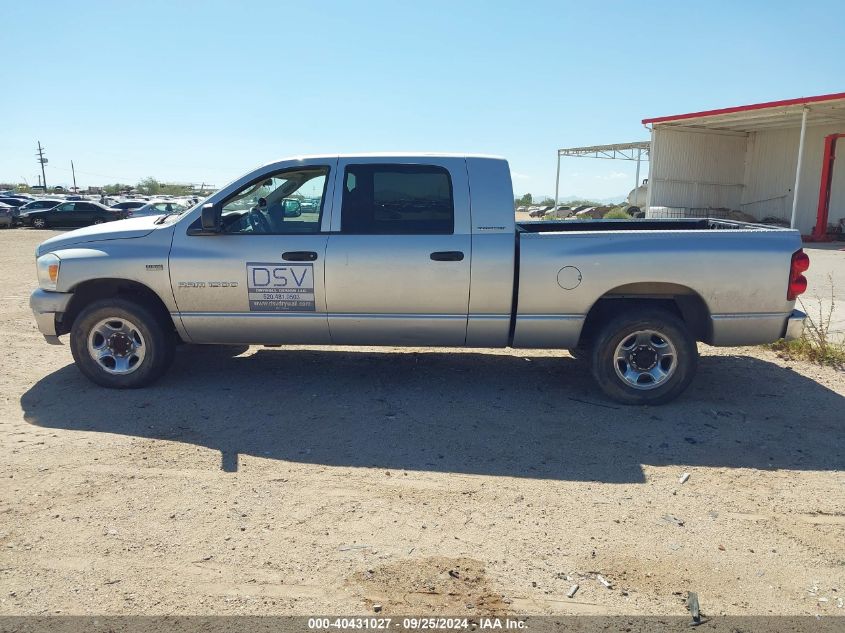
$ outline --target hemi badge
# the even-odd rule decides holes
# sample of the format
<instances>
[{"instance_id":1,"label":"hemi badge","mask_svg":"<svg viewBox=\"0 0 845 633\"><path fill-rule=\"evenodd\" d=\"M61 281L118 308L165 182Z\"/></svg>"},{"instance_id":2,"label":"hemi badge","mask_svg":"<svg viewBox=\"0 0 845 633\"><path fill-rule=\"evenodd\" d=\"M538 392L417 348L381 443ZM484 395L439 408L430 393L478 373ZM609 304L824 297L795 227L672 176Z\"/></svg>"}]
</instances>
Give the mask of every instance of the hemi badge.
<instances>
[{"instance_id":1,"label":"hemi badge","mask_svg":"<svg viewBox=\"0 0 845 633\"><path fill-rule=\"evenodd\" d=\"M159 271L163 270L163 264L147 264L146 266L146 270L151 271Z\"/></svg>"}]
</instances>

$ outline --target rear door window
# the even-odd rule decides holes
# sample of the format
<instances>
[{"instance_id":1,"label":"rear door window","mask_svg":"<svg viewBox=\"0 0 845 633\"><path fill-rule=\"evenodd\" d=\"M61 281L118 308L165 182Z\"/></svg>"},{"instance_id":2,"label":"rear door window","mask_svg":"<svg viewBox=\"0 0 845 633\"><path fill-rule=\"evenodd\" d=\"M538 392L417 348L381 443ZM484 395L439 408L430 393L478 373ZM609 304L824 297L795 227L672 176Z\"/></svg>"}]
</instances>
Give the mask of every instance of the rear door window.
<instances>
[{"instance_id":1,"label":"rear door window","mask_svg":"<svg viewBox=\"0 0 845 633\"><path fill-rule=\"evenodd\" d=\"M446 168L430 165L389 165L365 164L348 166L345 172L342 199L341 232L347 234L376 234L387 235L410 234L452 234L454 230L454 205L451 178Z\"/></svg>"}]
</instances>

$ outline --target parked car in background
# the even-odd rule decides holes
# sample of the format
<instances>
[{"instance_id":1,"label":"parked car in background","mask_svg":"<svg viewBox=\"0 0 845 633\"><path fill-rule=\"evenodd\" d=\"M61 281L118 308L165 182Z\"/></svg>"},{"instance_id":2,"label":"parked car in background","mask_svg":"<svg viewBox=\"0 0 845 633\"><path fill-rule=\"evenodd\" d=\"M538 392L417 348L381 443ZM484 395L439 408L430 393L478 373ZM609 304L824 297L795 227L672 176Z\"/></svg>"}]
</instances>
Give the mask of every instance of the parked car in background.
<instances>
[{"instance_id":1,"label":"parked car in background","mask_svg":"<svg viewBox=\"0 0 845 633\"><path fill-rule=\"evenodd\" d=\"M26 203L18 208L21 214L42 210L51 209L64 201L57 199L38 199Z\"/></svg>"},{"instance_id":2,"label":"parked car in background","mask_svg":"<svg viewBox=\"0 0 845 633\"><path fill-rule=\"evenodd\" d=\"M5 197L0 197L0 202L17 208L22 206L30 202L26 199L15 197L3 196Z\"/></svg>"},{"instance_id":3,"label":"parked car in background","mask_svg":"<svg viewBox=\"0 0 845 633\"><path fill-rule=\"evenodd\" d=\"M127 218L127 211L110 209L97 203L88 201L67 201L47 210L30 212L22 220L26 225L40 229L52 227L73 227L84 226Z\"/></svg>"},{"instance_id":4,"label":"parked car in background","mask_svg":"<svg viewBox=\"0 0 845 633\"><path fill-rule=\"evenodd\" d=\"M175 202L161 200L148 203L138 208L127 211L130 217L141 217L154 216L168 214L180 214L188 208Z\"/></svg>"},{"instance_id":5,"label":"parked car in background","mask_svg":"<svg viewBox=\"0 0 845 633\"><path fill-rule=\"evenodd\" d=\"M11 228L14 224L14 218L13 214L16 208L0 202L0 227L7 228Z\"/></svg>"},{"instance_id":6,"label":"parked car in background","mask_svg":"<svg viewBox=\"0 0 845 633\"><path fill-rule=\"evenodd\" d=\"M27 202L23 205L19 207L15 219L15 224L21 225L26 223L25 219L29 213L51 209L63 202L63 200L57 199L40 199Z\"/></svg>"},{"instance_id":7,"label":"parked car in background","mask_svg":"<svg viewBox=\"0 0 845 633\"><path fill-rule=\"evenodd\" d=\"M0 197L0 203L8 206L12 208L12 225L18 224L19 208L27 204L28 200L15 197Z\"/></svg>"},{"instance_id":8,"label":"parked car in background","mask_svg":"<svg viewBox=\"0 0 845 633\"><path fill-rule=\"evenodd\" d=\"M124 200L111 205L109 208L119 211L133 211L142 207L146 205L146 202L142 200Z\"/></svg>"},{"instance_id":9,"label":"parked car in background","mask_svg":"<svg viewBox=\"0 0 845 633\"><path fill-rule=\"evenodd\" d=\"M320 202L319 199L304 198L300 202L300 208L303 213L315 212L318 208Z\"/></svg>"}]
</instances>

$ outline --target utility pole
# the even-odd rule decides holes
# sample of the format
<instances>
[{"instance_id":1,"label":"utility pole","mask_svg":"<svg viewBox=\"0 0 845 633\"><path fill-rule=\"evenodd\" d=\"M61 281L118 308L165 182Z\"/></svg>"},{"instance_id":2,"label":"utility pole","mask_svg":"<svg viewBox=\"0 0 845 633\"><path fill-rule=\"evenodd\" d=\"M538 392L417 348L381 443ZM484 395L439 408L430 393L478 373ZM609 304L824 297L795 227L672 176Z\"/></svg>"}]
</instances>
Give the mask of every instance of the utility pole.
<instances>
[{"instance_id":1,"label":"utility pole","mask_svg":"<svg viewBox=\"0 0 845 633\"><path fill-rule=\"evenodd\" d=\"M40 141L38 141L38 161L41 165L41 168L43 180L42 180L45 193L47 189L46 177L44 165L49 161L43 154L45 148L41 147Z\"/></svg>"},{"instance_id":2,"label":"utility pole","mask_svg":"<svg viewBox=\"0 0 845 633\"><path fill-rule=\"evenodd\" d=\"M73 178L74 193L78 193L78 189L76 184L75 173L74 165L72 159L71 162L71 166L72 170Z\"/></svg>"}]
</instances>

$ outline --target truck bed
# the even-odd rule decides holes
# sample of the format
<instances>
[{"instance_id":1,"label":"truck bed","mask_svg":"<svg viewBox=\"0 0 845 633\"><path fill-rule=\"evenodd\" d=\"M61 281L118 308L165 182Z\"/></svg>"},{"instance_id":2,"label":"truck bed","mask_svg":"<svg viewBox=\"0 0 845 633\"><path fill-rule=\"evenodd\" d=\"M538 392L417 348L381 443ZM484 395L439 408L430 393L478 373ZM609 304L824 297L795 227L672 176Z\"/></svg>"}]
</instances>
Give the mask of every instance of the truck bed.
<instances>
[{"instance_id":1,"label":"truck bed","mask_svg":"<svg viewBox=\"0 0 845 633\"><path fill-rule=\"evenodd\" d=\"M756 344L778 339L794 305L787 297L791 255L801 247L800 235L795 230L728 220L690 218L686 219L599 220L573 220L519 223L516 230L518 254L517 284L518 288L513 343L515 347L576 346L588 315L598 301L644 298L688 302L689 317L700 321L698 339L714 345Z\"/></svg>"},{"instance_id":2,"label":"truck bed","mask_svg":"<svg viewBox=\"0 0 845 633\"><path fill-rule=\"evenodd\" d=\"M544 233L582 231L644 231L723 230L767 230L778 231L789 230L774 226L748 223L739 221L722 220L703 218L690 218L688 219L653 219L609 220L600 219L584 220L533 221L517 223L517 231L532 233Z\"/></svg>"}]
</instances>

